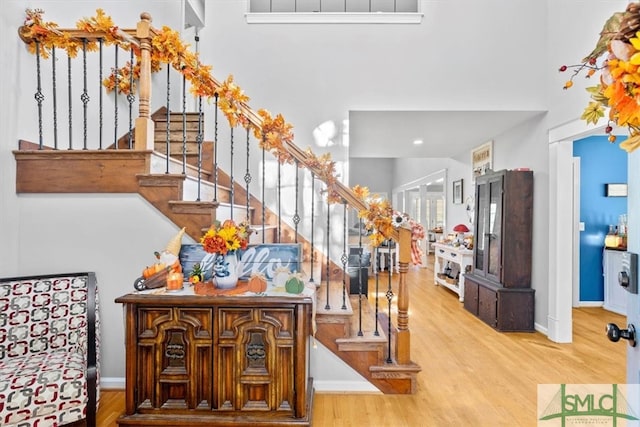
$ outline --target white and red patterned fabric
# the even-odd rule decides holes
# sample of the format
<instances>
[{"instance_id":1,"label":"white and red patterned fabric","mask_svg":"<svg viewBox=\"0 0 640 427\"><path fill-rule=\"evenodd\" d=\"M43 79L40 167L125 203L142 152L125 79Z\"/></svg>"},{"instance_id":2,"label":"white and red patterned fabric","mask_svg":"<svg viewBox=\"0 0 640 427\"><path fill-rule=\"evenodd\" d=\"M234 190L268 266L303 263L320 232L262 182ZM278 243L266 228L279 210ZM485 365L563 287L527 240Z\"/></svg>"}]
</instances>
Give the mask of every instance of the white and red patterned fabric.
<instances>
[{"instance_id":1,"label":"white and red patterned fabric","mask_svg":"<svg viewBox=\"0 0 640 427\"><path fill-rule=\"evenodd\" d=\"M0 426L30 427L59 426L85 418L88 400L87 387L87 317L88 297L87 285L88 275L57 276L5 281L0 281ZM99 340L98 326L96 327L96 344Z\"/></svg>"}]
</instances>

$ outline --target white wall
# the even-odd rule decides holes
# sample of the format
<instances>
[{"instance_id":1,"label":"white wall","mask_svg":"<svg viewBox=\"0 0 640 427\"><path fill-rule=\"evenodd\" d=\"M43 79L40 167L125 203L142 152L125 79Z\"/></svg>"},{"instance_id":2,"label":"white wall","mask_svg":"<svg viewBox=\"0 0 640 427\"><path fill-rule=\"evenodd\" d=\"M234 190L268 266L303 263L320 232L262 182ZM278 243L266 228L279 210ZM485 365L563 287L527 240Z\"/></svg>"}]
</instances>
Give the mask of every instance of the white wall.
<instances>
[{"instance_id":1,"label":"white wall","mask_svg":"<svg viewBox=\"0 0 640 427\"><path fill-rule=\"evenodd\" d=\"M357 184L368 187L371 192L382 193L386 193L387 197L392 202L390 198L393 187L393 181L395 166L395 159L381 158L349 158L349 186L352 187Z\"/></svg>"}]
</instances>

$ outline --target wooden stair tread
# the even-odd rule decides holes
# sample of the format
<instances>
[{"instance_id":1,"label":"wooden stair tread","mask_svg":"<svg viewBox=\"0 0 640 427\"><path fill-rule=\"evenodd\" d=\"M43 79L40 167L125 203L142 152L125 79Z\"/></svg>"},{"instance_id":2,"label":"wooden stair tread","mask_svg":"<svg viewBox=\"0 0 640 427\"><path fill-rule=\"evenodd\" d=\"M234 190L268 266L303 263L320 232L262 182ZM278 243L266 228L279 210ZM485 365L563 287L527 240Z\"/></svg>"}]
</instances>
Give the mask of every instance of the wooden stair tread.
<instances>
[{"instance_id":1,"label":"wooden stair tread","mask_svg":"<svg viewBox=\"0 0 640 427\"><path fill-rule=\"evenodd\" d=\"M348 336L337 338L336 342L340 344L352 343L375 342L386 342L386 334L381 325L378 324L378 335L375 335L376 323L374 308L370 306L369 301L364 294L361 296L362 308L362 325L360 326L358 318L358 295L347 295L344 308L342 304L342 282L330 282L330 307L326 309L326 283L322 283L316 293L317 308L316 309L316 317L321 316L332 317L337 322L336 318L344 318L345 322L349 321L351 334ZM358 335L361 329L362 336Z\"/></svg>"}]
</instances>

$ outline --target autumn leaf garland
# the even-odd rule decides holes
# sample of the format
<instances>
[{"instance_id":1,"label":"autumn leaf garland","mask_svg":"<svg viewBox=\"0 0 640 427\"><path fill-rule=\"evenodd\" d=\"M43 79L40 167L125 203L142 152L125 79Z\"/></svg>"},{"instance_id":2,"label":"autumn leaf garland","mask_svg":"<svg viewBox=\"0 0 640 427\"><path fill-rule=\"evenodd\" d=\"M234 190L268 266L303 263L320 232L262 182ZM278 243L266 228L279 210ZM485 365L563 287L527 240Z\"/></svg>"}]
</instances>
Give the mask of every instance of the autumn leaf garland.
<instances>
[{"instance_id":1,"label":"autumn leaf garland","mask_svg":"<svg viewBox=\"0 0 640 427\"><path fill-rule=\"evenodd\" d=\"M190 92L195 96L211 99L217 96L217 104L232 127L241 126L245 128L253 127L253 132L261 148L272 153L282 163L294 163L294 158L285 145L294 141L293 126L287 122L281 114L274 116L265 109L259 109L251 121L247 115L249 98L230 75L224 82L218 84L211 75L212 67L201 63L197 54L189 50L190 45L183 42L177 32L165 26L151 38L151 72L159 72L163 63L169 64L183 75L190 83ZM118 44L124 50L132 50L137 60L135 64L128 62L122 67L112 69L110 76L104 79L103 84L107 90L127 94L136 90L135 83L140 77L140 49L136 44L128 41L126 36L101 9L97 9L96 16L79 20L76 25L77 29L90 33L102 33L104 45ZM76 57L79 51L84 48L88 51L96 51L100 48L97 42L76 39L59 30L56 23L42 20L43 11L27 9L25 24L21 29L20 35L27 44L30 52L35 53L38 45L41 58L48 58L53 48L63 48L70 57ZM355 186L353 190L356 197L368 204L368 209L361 210L359 214L371 232L370 239L376 247L393 234L393 210L389 201L370 196L367 187ZM308 148L304 154L301 166L306 166L327 184L326 196L328 204L344 202L336 188L338 181L334 163L329 153L318 156Z\"/></svg>"}]
</instances>

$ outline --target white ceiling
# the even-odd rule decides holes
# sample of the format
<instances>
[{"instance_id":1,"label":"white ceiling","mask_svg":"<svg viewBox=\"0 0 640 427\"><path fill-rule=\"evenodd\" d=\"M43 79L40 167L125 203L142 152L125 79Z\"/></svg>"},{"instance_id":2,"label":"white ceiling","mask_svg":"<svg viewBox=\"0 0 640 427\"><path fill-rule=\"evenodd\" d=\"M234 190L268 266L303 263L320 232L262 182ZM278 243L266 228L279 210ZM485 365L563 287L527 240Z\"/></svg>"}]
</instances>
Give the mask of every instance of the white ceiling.
<instances>
[{"instance_id":1,"label":"white ceiling","mask_svg":"<svg viewBox=\"0 0 640 427\"><path fill-rule=\"evenodd\" d=\"M467 153L474 147L493 139L509 129L543 113L542 111L351 111L349 115L349 158L450 158ZM413 145L414 139L421 139L425 142L421 145Z\"/></svg>"}]
</instances>

